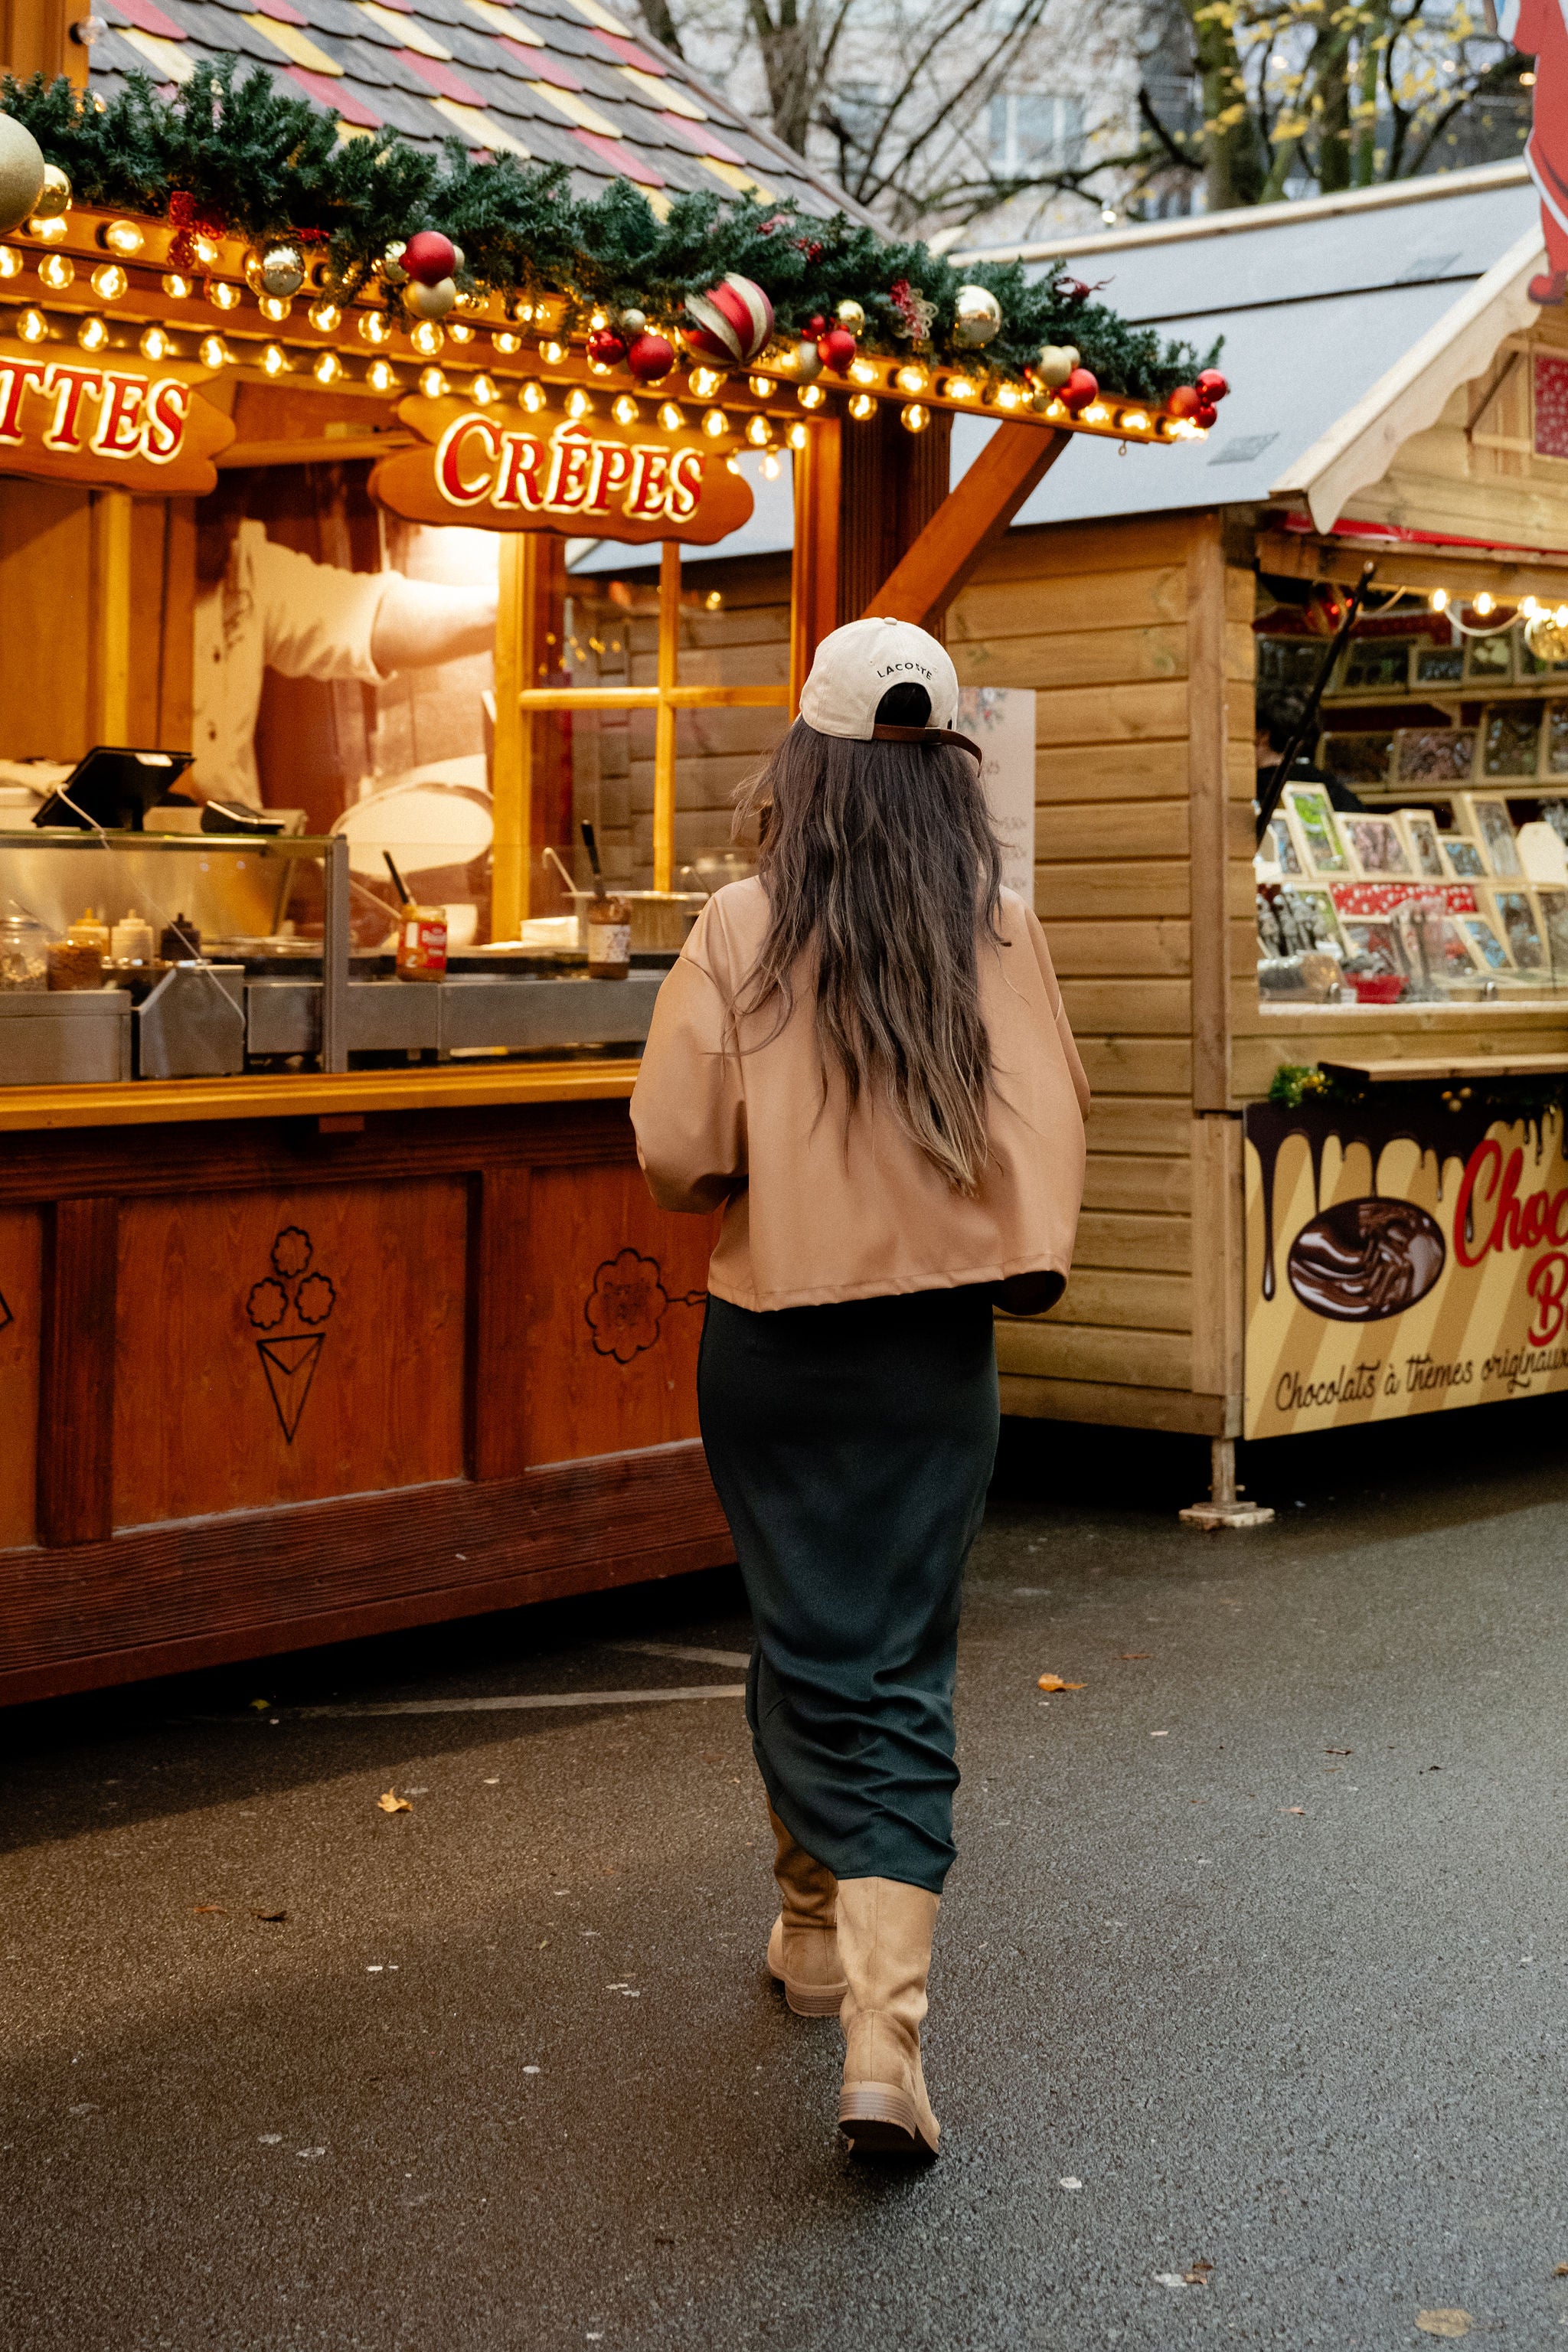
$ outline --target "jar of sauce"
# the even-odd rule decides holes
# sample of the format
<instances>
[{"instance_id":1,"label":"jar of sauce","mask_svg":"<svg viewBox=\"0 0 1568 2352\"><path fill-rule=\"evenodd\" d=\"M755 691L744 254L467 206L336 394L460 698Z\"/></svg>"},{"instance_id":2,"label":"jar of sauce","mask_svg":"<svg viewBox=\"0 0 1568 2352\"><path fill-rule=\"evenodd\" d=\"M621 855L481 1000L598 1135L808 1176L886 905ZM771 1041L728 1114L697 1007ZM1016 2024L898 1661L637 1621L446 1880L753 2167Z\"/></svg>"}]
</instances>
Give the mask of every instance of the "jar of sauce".
<instances>
[{"instance_id":1,"label":"jar of sauce","mask_svg":"<svg viewBox=\"0 0 1568 2352\"><path fill-rule=\"evenodd\" d=\"M590 978L623 981L629 977L631 908L627 901L611 895L591 898L587 904L587 965Z\"/></svg>"}]
</instances>

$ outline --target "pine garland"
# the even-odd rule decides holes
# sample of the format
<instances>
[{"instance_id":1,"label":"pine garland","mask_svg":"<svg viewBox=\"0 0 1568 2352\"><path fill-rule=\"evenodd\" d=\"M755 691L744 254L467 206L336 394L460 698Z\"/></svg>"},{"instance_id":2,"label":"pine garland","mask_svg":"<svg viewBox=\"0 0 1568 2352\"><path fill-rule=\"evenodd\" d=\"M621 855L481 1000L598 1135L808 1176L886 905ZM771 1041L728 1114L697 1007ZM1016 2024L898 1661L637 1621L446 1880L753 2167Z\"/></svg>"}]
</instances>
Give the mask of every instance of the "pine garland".
<instances>
[{"instance_id":1,"label":"pine garland","mask_svg":"<svg viewBox=\"0 0 1568 2352\"><path fill-rule=\"evenodd\" d=\"M423 227L438 227L463 248L465 290L499 292L511 306L549 293L565 298L574 325L594 307L642 309L655 325L678 326L685 299L731 270L756 281L773 302L780 332L790 337L850 298L867 312L863 348L891 354L910 349L895 287L934 304L930 349L939 360L1016 377L1047 343L1072 343L1104 386L1136 399L1161 400L1217 356L1130 325L1056 265L1031 278L1018 263L973 265L963 273L923 244L894 240L841 214L823 219L796 205L690 193L676 196L662 222L636 186L620 178L595 198L576 198L564 166L525 166L508 155L479 163L454 138L437 153L386 132L339 142L335 116L281 92L259 67L241 78L237 58L199 64L190 80L165 100L147 76L134 73L104 108L83 103L68 79L0 82L0 107L26 125L84 205L161 216L179 193L248 240L304 234L327 239L335 285L350 297L373 279L388 246ZM998 299L1005 324L981 353L953 341L955 298L961 284L983 284Z\"/></svg>"}]
</instances>

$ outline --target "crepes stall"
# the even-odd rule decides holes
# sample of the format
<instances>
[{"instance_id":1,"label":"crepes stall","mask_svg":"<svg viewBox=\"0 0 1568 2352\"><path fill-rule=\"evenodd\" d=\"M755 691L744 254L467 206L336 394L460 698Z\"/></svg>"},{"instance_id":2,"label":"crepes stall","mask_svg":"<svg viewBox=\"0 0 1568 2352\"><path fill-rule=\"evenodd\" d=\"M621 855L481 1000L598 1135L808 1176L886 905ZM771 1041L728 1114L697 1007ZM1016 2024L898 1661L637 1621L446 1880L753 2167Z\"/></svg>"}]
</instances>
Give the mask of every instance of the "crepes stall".
<instances>
[{"instance_id":1,"label":"crepes stall","mask_svg":"<svg viewBox=\"0 0 1568 2352\"><path fill-rule=\"evenodd\" d=\"M728 792L787 721L818 637L867 607L936 625L991 541L1075 436L1163 442L1201 433L1215 412L1187 361L1087 299L922 266L819 188L673 194L616 176L586 198L475 134L461 163L218 68L187 73L173 102L139 82L96 111L62 84L8 88L0 156L0 1696L23 1699L718 1563L729 1542L696 1439L694 1374L710 1228L656 1212L637 1171L626 1106L659 979L710 890L755 855L728 838ZM759 496L793 496L797 530L787 636L682 579L682 547L740 540ZM574 584L574 551L610 542L658 578ZM948 433L961 413L998 426L952 494ZM661 97L680 96L675 63L658 55Z\"/></svg>"}]
</instances>

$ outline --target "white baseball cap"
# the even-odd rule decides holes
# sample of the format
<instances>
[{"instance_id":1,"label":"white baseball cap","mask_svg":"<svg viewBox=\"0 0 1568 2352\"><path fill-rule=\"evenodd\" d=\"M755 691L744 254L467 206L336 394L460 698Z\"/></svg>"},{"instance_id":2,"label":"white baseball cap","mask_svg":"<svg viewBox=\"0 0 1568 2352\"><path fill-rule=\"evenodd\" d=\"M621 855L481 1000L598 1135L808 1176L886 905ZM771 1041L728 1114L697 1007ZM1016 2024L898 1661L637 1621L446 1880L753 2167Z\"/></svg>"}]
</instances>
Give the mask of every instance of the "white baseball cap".
<instances>
[{"instance_id":1,"label":"white baseball cap","mask_svg":"<svg viewBox=\"0 0 1568 2352\"><path fill-rule=\"evenodd\" d=\"M892 618L865 617L837 628L820 641L801 697L800 715L814 730L837 737L869 741L876 731L876 712L882 697L894 686L911 683L924 688L931 700L928 726L936 730L950 730L956 721L959 692L956 673L948 653L937 639L915 625Z\"/></svg>"}]
</instances>

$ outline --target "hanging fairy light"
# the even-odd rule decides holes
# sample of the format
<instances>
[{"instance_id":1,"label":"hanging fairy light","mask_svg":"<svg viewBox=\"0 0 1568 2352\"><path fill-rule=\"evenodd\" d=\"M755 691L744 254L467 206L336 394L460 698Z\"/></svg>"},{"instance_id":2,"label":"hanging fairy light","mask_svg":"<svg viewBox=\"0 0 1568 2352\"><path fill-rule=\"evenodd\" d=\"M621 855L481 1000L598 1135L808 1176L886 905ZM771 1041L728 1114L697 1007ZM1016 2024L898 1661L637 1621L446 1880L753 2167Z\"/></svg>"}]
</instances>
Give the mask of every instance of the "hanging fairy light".
<instances>
[{"instance_id":1,"label":"hanging fairy light","mask_svg":"<svg viewBox=\"0 0 1568 2352\"><path fill-rule=\"evenodd\" d=\"M621 394L614 402L612 413L615 421L623 426L630 426L639 422L639 413L636 400L630 394Z\"/></svg>"},{"instance_id":2,"label":"hanging fairy light","mask_svg":"<svg viewBox=\"0 0 1568 2352\"><path fill-rule=\"evenodd\" d=\"M391 363L384 357L378 357L371 362L366 373L366 380L371 388L378 393L384 393L396 388L399 380Z\"/></svg>"},{"instance_id":3,"label":"hanging fairy light","mask_svg":"<svg viewBox=\"0 0 1568 2352\"><path fill-rule=\"evenodd\" d=\"M190 299L193 291L193 281L184 274L176 272L168 272L163 275L161 282L163 292L172 299L182 300Z\"/></svg>"},{"instance_id":4,"label":"hanging fairy light","mask_svg":"<svg viewBox=\"0 0 1568 2352\"><path fill-rule=\"evenodd\" d=\"M537 382L530 381L523 385L521 394L521 404L524 410L535 415L546 405L547 396L543 389Z\"/></svg>"},{"instance_id":5,"label":"hanging fairy light","mask_svg":"<svg viewBox=\"0 0 1568 2352\"><path fill-rule=\"evenodd\" d=\"M331 299L323 298L311 305L308 313L310 322L319 332L329 333L334 331L342 322L342 310Z\"/></svg>"},{"instance_id":6,"label":"hanging fairy light","mask_svg":"<svg viewBox=\"0 0 1568 2352\"><path fill-rule=\"evenodd\" d=\"M705 412L701 423L702 433L709 438L715 439L722 437L729 431L729 418L720 407L710 407Z\"/></svg>"},{"instance_id":7,"label":"hanging fairy light","mask_svg":"<svg viewBox=\"0 0 1568 2352\"><path fill-rule=\"evenodd\" d=\"M771 379L765 376L754 373L748 377L748 386L754 396L760 399L764 399L770 396L774 388Z\"/></svg>"},{"instance_id":8,"label":"hanging fairy light","mask_svg":"<svg viewBox=\"0 0 1568 2352\"><path fill-rule=\"evenodd\" d=\"M126 271L116 262L99 265L91 274L90 283L94 291L101 299L109 301L117 299L126 292L129 281Z\"/></svg>"},{"instance_id":9,"label":"hanging fairy light","mask_svg":"<svg viewBox=\"0 0 1568 2352\"><path fill-rule=\"evenodd\" d=\"M468 343L474 340L475 331L472 326L457 320L448 320L447 331L450 340L460 345Z\"/></svg>"},{"instance_id":10,"label":"hanging fairy light","mask_svg":"<svg viewBox=\"0 0 1568 2352\"><path fill-rule=\"evenodd\" d=\"M0 279L9 278L20 274L25 265L21 255L12 247L0 247Z\"/></svg>"},{"instance_id":11,"label":"hanging fairy light","mask_svg":"<svg viewBox=\"0 0 1568 2352\"><path fill-rule=\"evenodd\" d=\"M213 306L225 312L237 309L242 300L241 289L230 281L215 278L206 287L206 299Z\"/></svg>"},{"instance_id":12,"label":"hanging fairy light","mask_svg":"<svg viewBox=\"0 0 1568 2352\"><path fill-rule=\"evenodd\" d=\"M765 415L752 416L745 429L745 439L752 446L759 448L766 448L773 439L773 425Z\"/></svg>"},{"instance_id":13,"label":"hanging fairy light","mask_svg":"<svg viewBox=\"0 0 1568 2352\"><path fill-rule=\"evenodd\" d=\"M329 350L321 353L314 362L312 373L316 381L325 386L331 386L343 375L343 363L335 351Z\"/></svg>"},{"instance_id":14,"label":"hanging fairy light","mask_svg":"<svg viewBox=\"0 0 1568 2352\"><path fill-rule=\"evenodd\" d=\"M171 354L174 348L170 338L161 327L153 324L147 328L140 338L139 348L142 355L155 363Z\"/></svg>"},{"instance_id":15,"label":"hanging fairy light","mask_svg":"<svg viewBox=\"0 0 1568 2352\"><path fill-rule=\"evenodd\" d=\"M291 298L264 294L258 297L258 308L263 317L271 324L282 324L290 317L293 306Z\"/></svg>"},{"instance_id":16,"label":"hanging fairy light","mask_svg":"<svg viewBox=\"0 0 1568 2352\"><path fill-rule=\"evenodd\" d=\"M429 365L421 370L418 380L420 392L428 399L438 399L445 396L448 390L448 382L444 373L438 366Z\"/></svg>"},{"instance_id":17,"label":"hanging fairy light","mask_svg":"<svg viewBox=\"0 0 1568 2352\"><path fill-rule=\"evenodd\" d=\"M575 421L594 414L593 403L587 393L581 387L574 387L568 395L565 404L567 415Z\"/></svg>"},{"instance_id":18,"label":"hanging fairy light","mask_svg":"<svg viewBox=\"0 0 1568 2352\"><path fill-rule=\"evenodd\" d=\"M289 362L284 348L275 341L268 343L262 353L261 364L263 371L269 379L278 379L289 371Z\"/></svg>"},{"instance_id":19,"label":"hanging fairy light","mask_svg":"<svg viewBox=\"0 0 1568 2352\"><path fill-rule=\"evenodd\" d=\"M808 410L816 410L824 404L826 394L819 383L813 383L799 386L796 391L796 400L801 406Z\"/></svg>"},{"instance_id":20,"label":"hanging fairy light","mask_svg":"<svg viewBox=\"0 0 1568 2352\"><path fill-rule=\"evenodd\" d=\"M806 447L808 434L806 425L802 421L795 421L788 427L786 438L791 448L796 451L802 451Z\"/></svg>"},{"instance_id":21,"label":"hanging fairy light","mask_svg":"<svg viewBox=\"0 0 1568 2352\"><path fill-rule=\"evenodd\" d=\"M770 448L763 457L760 469L763 476L769 480L778 479L781 470L781 462L777 453Z\"/></svg>"},{"instance_id":22,"label":"hanging fairy light","mask_svg":"<svg viewBox=\"0 0 1568 2352\"><path fill-rule=\"evenodd\" d=\"M541 343L541 358L547 365L558 365L565 360L567 353L565 346L552 340Z\"/></svg>"},{"instance_id":23,"label":"hanging fairy light","mask_svg":"<svg viewBox=\"0 0 1568 2352\"><path fill-rule=\"evenodd\" d=\"M370 345L379 348L389 340L391 331L383 314L378 311L366 311L362 314L357 322L357 331L361 339Z\"/></svg>"},{"instance_id":24,"label":"hanging fairy light","mask_svg":"<svg viewBox=\"0 0 1568 2352\"><path fill-rule=\"evenodd\" d=\"M860 393L852 396L848 403L848 415L857 421L866 421L875 414L877 403L869 394Z\"/></svg>"},{"instance_id":25,"label":"hanging fairy light","mask_svg":"<svg viewBox=\"0 0 1568 2352\"><path fill-rule=\"evenodd\" d=\"M198 355L202 365L207 369L220 370L230 362L232 355L223 337L216 334L209 334L202 339L198 348Z\"/></svg>"},{"instance_id":26,"label":"hanging fairy light","mask_svg":"<svg viewBox=\"0 0 1568 2352\"><path fill-rule=\"evenodd\" d=\"M927 429L931 421L931 409L920 402L910 402L900 410L900 420L903 427L911 434L919 434Z\"/></svg>"},{"instance_id":27,"label":"hanging fairy light","mask_svg":"<svg viewBox=\"0 0 1568 2352\"><path fill-rule=\"evenodd\" d=\"M491 339L492 346L496 352L503 356L512 356L521 350L522 338L514 332L502 330L493 332Z\"/></svg>"},{"instance_id":28,"label":"hanging fairy light","mask_svg":"<svg viewBox=\"0 0 1568 2352\"><path fill-rule=\"evenodd\" d=\"M663 429L668 432L675 432L683 429L686 421L682 411L674 402L666 401L660 404L658 413L658 422Z\"/></svg>"},{"instance_id":29,"label":"hanging fairy light","mask_svg":"<svg viewBox=\"0 0 1568 2352\"><path fill-rule=\"evenodd\" d=\"M63 291L72 284L75 277L75 266L69 256L51 252L44 257L38 266L38 275L40 282L53 291Z\"/></svg>"},{"instance_id":30,"label":"hanging fairy light","mask_svg":"<svg viewBox=\"0 0 1568 2352\"><path fill-rule=\"evenodd\" d=\"M22 313L16 331L20 340L30 344L35 344L48 339L49 329L44 315L35 308L30 307Z\"/></svg>"},{"instance_id":31,"label":"hanging fairy light","mask_svg":"<svg viewBox=\"0 0 1568 2352\"><path fill-rule=\"evenodd\" d=\"M409 340L415 351L424 358L435 358L444 347L445 334L442 326L435 320L422 320L411 331Z\"/></svg>"},{"instance_id":32,"label":"hanging fairy light","mask_svg":"<svg viewBox=\"0 0 1568 2352\"><path fill-rule=\"evenodd\" d=\"M101 350L109 341L109 330L105 321L98 315L90 315L83 320L77 331L77 341L80 348L90 352Z\"/></svg>"},{"instance_id":33,"label":"hanging fairy light","mask_svg":"<svg viewBox=\"0 0 1568 2352\"><path fill-rule=\"evenodd\" d=\"M489 406L500 398L498 387L492 378L482 372L475 376L469 387L470 397L479 406Z\"/></svg>"}]
</instances>

